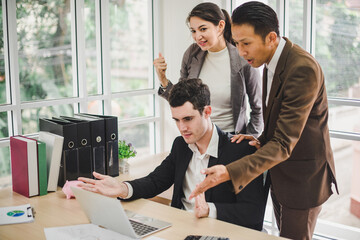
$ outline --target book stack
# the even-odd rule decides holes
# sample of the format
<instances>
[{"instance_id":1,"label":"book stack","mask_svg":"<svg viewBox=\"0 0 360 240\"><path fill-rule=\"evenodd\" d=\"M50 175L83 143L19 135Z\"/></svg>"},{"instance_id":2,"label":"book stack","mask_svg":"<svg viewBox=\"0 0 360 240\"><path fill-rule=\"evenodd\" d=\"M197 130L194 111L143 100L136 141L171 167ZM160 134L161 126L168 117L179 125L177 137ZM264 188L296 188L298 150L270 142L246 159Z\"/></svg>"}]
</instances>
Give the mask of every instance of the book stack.
<instances>
[{"instance_id":1,"label":"book stack","mask_svg":"<svg viewBox=\"0 0 360 240\"><path fill-rule=\"evenodd\" d=\"M48 133L40 133L39 140L19 135L17 136L10 137L11 166L12 172L12 181L13 191L28 197L46 195L48 191L56 191L57 182L62 146L62 136L49 136ZM53 187L55 181L55 188Z\"/></svg>"}]
</instances>

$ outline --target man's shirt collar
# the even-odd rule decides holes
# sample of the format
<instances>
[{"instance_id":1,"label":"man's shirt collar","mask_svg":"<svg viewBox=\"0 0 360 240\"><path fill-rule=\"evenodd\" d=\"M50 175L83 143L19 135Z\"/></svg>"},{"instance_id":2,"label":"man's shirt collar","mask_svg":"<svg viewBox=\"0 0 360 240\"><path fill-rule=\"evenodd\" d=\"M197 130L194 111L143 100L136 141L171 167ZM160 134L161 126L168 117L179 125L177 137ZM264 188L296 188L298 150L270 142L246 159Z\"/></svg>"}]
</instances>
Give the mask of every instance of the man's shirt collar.
<instances>
[{"instance_id":1,"label":"man's shirt collar","mask_svg":"<svg viewBox=\"0 0 360 240\"><path fill-rule=\"evenodd\" d=\"M281 54L283 50L286 43L285 38L284 40L281 36L279 43L275 52L269 64L265 64L269 72L270 71L273 75L275 72L275 70Z\"/></svg>"},{"instance_id":2,"label":"man's shirt collar","mask_svg":"<svg viewBox=\"0 0 360 240\"><path fill-rule=\"evenodd\" d=\"M218 152L219 136L215 124L212 124L213 128L213 130L211 138L208 146L206 151L203 155L205 156L208 155L213 157L216 158L218 157ZM196 144L188 144L188 147L194 152L192 153L196 153L200 154Z\"/></svg>"}]
</instances>

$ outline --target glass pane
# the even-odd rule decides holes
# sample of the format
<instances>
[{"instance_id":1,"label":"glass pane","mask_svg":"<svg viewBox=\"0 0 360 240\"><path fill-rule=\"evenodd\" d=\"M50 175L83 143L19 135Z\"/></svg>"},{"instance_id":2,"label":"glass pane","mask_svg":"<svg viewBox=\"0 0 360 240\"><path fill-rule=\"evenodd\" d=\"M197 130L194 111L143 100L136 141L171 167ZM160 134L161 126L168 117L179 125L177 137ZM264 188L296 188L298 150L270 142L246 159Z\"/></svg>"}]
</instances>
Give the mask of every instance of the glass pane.
<instances>
[{"instance_id":1,"label":"glass pane","mask_svg":"<svg viewBox=\"0 0 360 240\"><path fill-rule=\"evenodd\" d=\"M358 202L360 198L360 190L359 186L360 176L359 174L360 170L360 142L356 141L344 140L332 138L331 141L334 155L337 181L340 195L334 194L330 197L328 201L324 203L319 218L325 220L359 228L360 224L359 218L352 213L350 209L352 204L351 200L356 198ZM356 207L360 208L360 201Z\"/></svg>"},{"instance_id":2,"label":"glass pane","mask_svg":"<svg viewBox=\"0 0 360 240\"><path fill-rule=\"evenodd\" d=\"M31 109L26 109L22 110L22 130L23 134L28 134L35 133L39 131L39 118L48 118L57 117L61 115L70 116L72 116L74 112L73 107L73 106L69 104L70 105L61 105Z\"/></svg>"},{"instance_id":3,"label":"glass pane","mask_svg":"<svg viewBox=\"0 0 360 240\"><path fill-rule=\"evenodd\" d=\"M0 112L0 139L3 138L9 137L8 124L8 113L6 112Z\"/></svg>"},{"instance_id":4,"label":"glass pane","mask_svg":"<svg viewBox=\"0 0 360 240\"><path fill-rule=\"evenodd\" d=\"M96 44L96 29L95 4L95 0L84 0L84 20L85 42L85 58L86 70L87 90L89 95L93 95L98 93L97 71L98 70Z\"/></svg>"},{"instance_id":5,"label":"glass pane","mask_svg":"<svg viewBox=\"0 0 360 240\"><path fill-rule=\"evenodd\" d=\"M4 43L3 24L2 4L2 0L0 3L0 104L7 103L6 90L6 85L5 68L4 49Z\"/></svg>"},{"instance_id":6,"label":"glass pane","mask_svg":"<svg viewBox=\"0 0 360 240\"><path fill-rule=\"evenodd\" d=\"M360 116L360 107L346 106L330 105L329 112L329 119L328 121L330 130L344 131L347 132L355 132L360 133L360 126L359 122Z\"/></svg>"},{"instance_id":7,"label":"glass pane","mask_svg":"<svg viewBox=\"0 0 360 240\"><path fill-rule=\"evenodd\" d=\"M136 117L153 116L154 116L154 110L153 108L154 104L153 100L154 96L152 95L142 95L144 96L123 97L125 98L114 99L112 102L112 115L117 115L120 120L123 119L127 119Z\"/></svg>"},{"instance_id":8,"label":"glass pane","mask_svg":"<svg viewBox=\"0 0 360 240\"><path fill-rule=\"evenodd\" d=\"M289 4L289 39L293 42L299 45L304 48L303 33L303 18L304 20L303 11L303 1L294 0L290 0L288 4Z\"/></svg>"},{"instance_id":9,"label":"glass pane","mask_svg":"<svg viewBox=\"0 0 360 240\"><path fill-rule=\"evenodd\" d=\"M359 82L360 70L358 63L360 63L360 40L359 36L360 22L360 11L350 3L356 4L357 1L318 0L316 2L316 41L315 56L321 65L324 71L328 96L331 97L360 98L360 86Z\"/></svg>"},{"instance_id":10,"label":"glass pane","mask_svg":"<svg viewBox=\"0 0 360 240\"><path fill-rule=\"evenodd\" d=\"M152 32L149 24L148 7L148 0L134 0L130 1L116 0L110 0L110 34L111 76L111 87L113 92L125 91L139 89L153 88L153 80L149 78L149 72L152 66L149 62L151 51L150 43Z\"/></svg>"},{"instance_id":11,"label":"glass pane","mask_svg":"<svg viewBox=\"0 0 360 240\"><path fill-rule=\"evenodd\" d=\"M19 73L21 100L26 101L42 99L51 99L74 96L73 95L71 32L70 0L47 0L39 1L17 0L16 3L17 25L19 60Z\"/></svg>"},{"instance_id":12,"label":"glass pane","mask_svg":"<svg viewBox=\"0 0 360 240\"><path fill-rule=\"evenodd\" d=\"M4 147L0 148L0 189L3 188L10 186L11 186L11 171L10 158L10 154L9 147Z\"/></svg>"},{"instance_id":13,"label":"glass pane","mask_svg":"<svg viewBox=\"0 0 360 240\"><path fill-rule=\"evenodd\" d=\"M119 126L119 140L125 140L127 143L131 143L134 147L137 153L136 157L137 156L144 156L154 152L150 147L151 146L150 141L153 141L154 137L150 134L150 130L152 133L154 128L154 123L146 123L146 124L123 126Z\"/></svg>"},{"instance_id":14,"label":"glass pane","mask_svg":"<svg viewBox=\"0 0 360 240\"><path fill-rule=\"evenodd\" d=\"M103 112L102 104L103 105L101 100L94 100L96 101L92 101L88 103L88 113L93 114L102 114Z\"/></svg>"}]
</instances>

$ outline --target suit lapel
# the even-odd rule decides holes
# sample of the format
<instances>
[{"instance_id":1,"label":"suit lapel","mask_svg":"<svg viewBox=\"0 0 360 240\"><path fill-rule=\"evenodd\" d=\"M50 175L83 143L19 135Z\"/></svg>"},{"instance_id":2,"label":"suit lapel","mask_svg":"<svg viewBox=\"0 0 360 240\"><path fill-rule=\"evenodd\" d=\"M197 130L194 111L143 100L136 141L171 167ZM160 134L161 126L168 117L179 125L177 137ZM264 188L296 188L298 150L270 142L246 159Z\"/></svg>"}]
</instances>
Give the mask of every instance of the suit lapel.
<instances>
[{"instance_id":1,"label":"suit lapel","mask_svg":"<svg viewBox=\"0 0 360 240\"><path fill-rule=\"evenodd\" d=\"M189 69L189 73L188 77L189 79L194 78L198 78L203 64L204 63L207 52L201 50L193 56L191 60L191 68Z\"/></svg>"},{"instance_id":2,"label":"suit lapel","mask_svg":"<svg viewBox=\"0 0 360 240\"><path fill-rule=\"evenodd\" d=\"M193 152L187 147L183 155L183 158L180 160L179 165L179 171L181 178L180 176L181 182L180 184L181 188L179 189L182 189L183 179L185 178L185 174L187 170L189 163L192 158Z\"/></svg>"},{"instance_id":3,"label":"suit lapel","mask_svg":"<svg viewBox=\"0 0 360 240\"><path fill-rule=\"evenodd\" d=\"M217 128L217 132L219 137L218 150L218 158L217 158L210 156L208 166L208 168L218 164L221 157L222 151L222 146L224 141L224 137L222 132L216 127ZM211 201L211 197L213 190L213 188L209 188L205 193L205 197L206 201Z\"/></svg>"},{"instance_id":4,"label":"suit lapel","mask_svg":"<svg viewBox=\"0 0 360 240\"><path fill-rule=\"evenodd\" d=\"M240 71L243 66L241 62L241 58L237 50L231 43L227 42L227 46L229 54L230 59L231 73L231 94L230 98L232 102L233 107L232 105L233 112L234 114L234 109L240 108L241 106L240 101L235 101L234 103L234 96L235 98L236 99L241 99L244 97L242 96L243 92L245 92L243 84L243 81L239 81L239 79L244 79L243 75L242 77L242 72Z\"/></svg>"},{"instance_id":5,"label":"suit lapel","mask_svg":"<svg viewBox=\"0 0 360 240\"><path fill-rule=\"evenodd\" d=\"M275 71L272 82L271 88L269 94L268 104L266 107L264 119L264 121L265 125L268 121L270 115L270 111L274 102L274 98L276 97L279 92L280 88L281 88L283 83L282 82L281 74L282 74L285 68L286 61L290 50L292 48L292 44L287 38L283 38L286 40L286 43L283 50L281 54L277 65Z\"/></svg>"},{"instance_id":6,"label":"suit lapel","mask_svg":"<svg viewBox=\"0 0 360 240\"><path fill-rule=\"evenodd\" d=\"M278 73L277 75L275 72L273 79L269 95L268 104L265 109L265 113L264 122L266 123L269 117L270 111L274 102L273 101L276 95L277 92L278 94L278 91L282 84L281 85L281 80Z\"/></svg>"}]
</instances>

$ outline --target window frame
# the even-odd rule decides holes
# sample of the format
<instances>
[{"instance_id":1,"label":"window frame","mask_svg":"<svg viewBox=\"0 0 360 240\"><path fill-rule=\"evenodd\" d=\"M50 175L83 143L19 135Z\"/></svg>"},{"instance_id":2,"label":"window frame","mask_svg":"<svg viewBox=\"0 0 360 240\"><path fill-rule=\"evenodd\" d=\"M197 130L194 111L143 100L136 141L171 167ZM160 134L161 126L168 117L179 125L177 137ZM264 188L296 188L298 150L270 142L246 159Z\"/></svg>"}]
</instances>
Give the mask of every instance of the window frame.
<instances>
[{"instance_id":1,"label":"window frame","mask_svg":"<svg viewBox=\"0 0 360 240\"><path fill-rule=\"evenodd\" d=\"M8 135L11 136L22 134L22 120L21 111L27 109L69 104L73 105L74 113L83 112L87 112L87 103L94 101L102 101L100 112L106 115L111 115L111 100L132 96L152 96L152 106L153 116L139 117L123 120L118 118L118 125L123 127L128 126L138 125L146 123L153 123L154 129L150 129L149 139L150 153L157 153L160 149L156 143L159 142L160 132L159 124L160 120L159 105L152 64L154 53L154 49L159 47L154 46L154 31L158 31L158 27L154 20L155 12L159 12L158 8L158 4L156 0L147 1L149 29L150 39L148 44L150 51L148 62L149 62L148 82L152 82L152 88L122 92L112 93L111 89L109 55L109 45L105 44L109 42L108 25L109 17L107 13L109 9L109 0L95 0L96 22L96 49L98 70L97 68L98 90L97 95L88 95L86 78L85 53L85 35L82 14L84 6L84 0L70 0L71 15L72 59L74 97L70 97L58 99L30 101L21 103L20 94L17 31L16 24L16 1L10 1L2 0L3 12L4 51L5 69L6 76L9 80L6 87L7 97L7 103L0 105L0 112L7 112L8 118ZM9 137L0 139L0 147L9 147L10 144ZM38 133L26 134L32 137L37 137Z\"/></svg>"}]
</instances>

